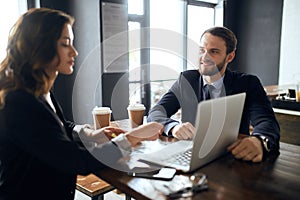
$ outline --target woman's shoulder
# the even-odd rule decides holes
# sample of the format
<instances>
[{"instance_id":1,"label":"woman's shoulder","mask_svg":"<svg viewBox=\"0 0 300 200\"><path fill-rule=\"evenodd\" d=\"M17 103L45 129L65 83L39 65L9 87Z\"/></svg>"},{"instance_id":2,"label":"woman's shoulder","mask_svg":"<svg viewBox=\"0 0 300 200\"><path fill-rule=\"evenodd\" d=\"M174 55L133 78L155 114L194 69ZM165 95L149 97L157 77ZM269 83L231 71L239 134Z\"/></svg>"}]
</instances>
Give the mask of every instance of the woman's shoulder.
<instances>
[{"instance_id":1,"label":"woman's shoulder","mask_svg":"<svg viewBox=\"0 0 300 200\"><path fill-rule=\"evenodd\" d=\"M22 106L31 107L36 106L38 103L39 102L37 97L33 94L23 89L18 89L14 91L11 91L6 95L5 100L5 106L11 106L18 107Z\"/></svg>"},{"instance_id":2,"label":"woman's shoulder","mask_svg":"<svg viewBox=\"0 0 300 200\"><path fill-rule=\"evenodd\" d=\"M7 93L6 97L6 101L15 101L13 100L19 101L17 100L22 101L28 99L36 99L36 97L31 93L23 89L16 89L18 90L11 91Z\"/></svg>"}]
</instances>

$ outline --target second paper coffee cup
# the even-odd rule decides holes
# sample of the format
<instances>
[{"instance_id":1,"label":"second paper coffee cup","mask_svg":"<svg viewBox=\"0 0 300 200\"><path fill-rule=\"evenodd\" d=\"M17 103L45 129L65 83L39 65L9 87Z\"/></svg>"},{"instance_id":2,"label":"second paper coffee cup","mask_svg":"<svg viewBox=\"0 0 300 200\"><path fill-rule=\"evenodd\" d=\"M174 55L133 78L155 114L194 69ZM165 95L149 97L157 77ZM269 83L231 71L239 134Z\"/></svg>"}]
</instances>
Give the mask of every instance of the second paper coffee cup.
<instances>
[{"instance_id":1,"label":"second paper coffee cup","mask_svg":"<svg viewBox=\"0 0 300 200\"><path fill-rule=\"evenodd\" d=\"M127 107L129 119L130 120L130 124L131 128L134 128L138 126L143 124L144 115L145 111L145 106L142 104L132 104Z\"/></svg>"}]
</instances>

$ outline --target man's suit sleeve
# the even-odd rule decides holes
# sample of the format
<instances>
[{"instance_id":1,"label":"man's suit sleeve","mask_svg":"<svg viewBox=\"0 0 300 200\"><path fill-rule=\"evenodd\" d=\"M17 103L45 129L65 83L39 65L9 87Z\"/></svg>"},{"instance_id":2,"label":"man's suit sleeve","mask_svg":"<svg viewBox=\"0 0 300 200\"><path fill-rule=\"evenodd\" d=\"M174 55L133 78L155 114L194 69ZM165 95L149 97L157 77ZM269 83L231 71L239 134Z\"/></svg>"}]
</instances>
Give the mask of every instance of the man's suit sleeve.
<instances>
[{"instance_id":1,"label":"man's suit sleeve","mask_svg":"<svg viewBox=\"0 0 300 200\"><path fill-rule=\"evenodd\" d=\"M169 130L177 124L179 124L179 122L170 118L173 115L177 112L180 107L180 104L175 94L180 94L180 76L178 80L174 83L169 91L165 94L163 96L155 106L149 111L147 119L148 122L155 121L164 125L165 127L165 133L168 134Z\"/></svg>"},{"instance_id":2,"label":"man's suit sleeve","mask_svg":"<svg viewBox=\"0 0 300 200\"><path fill-rule=\"evenodd\" d=\"M247 100L246 104L249 108L249 115L251 123L254 128L253 131L253 135L263 135L268 137L271 143L271 150L278 150L279 148L280 130L279 125L275 117L274 111L273 111L271 103L268 98L260 81L257 77L253 76L249 80L249 90L247 93Z\"/></svg>"}]
</instances>

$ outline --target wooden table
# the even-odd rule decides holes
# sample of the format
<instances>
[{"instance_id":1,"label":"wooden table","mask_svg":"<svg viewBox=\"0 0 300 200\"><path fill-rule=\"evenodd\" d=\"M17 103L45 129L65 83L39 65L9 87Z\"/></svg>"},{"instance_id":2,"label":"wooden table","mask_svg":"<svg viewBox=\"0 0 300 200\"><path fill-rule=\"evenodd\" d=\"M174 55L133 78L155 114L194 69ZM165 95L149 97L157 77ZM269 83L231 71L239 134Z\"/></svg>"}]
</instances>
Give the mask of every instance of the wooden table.
<instances>
[{"instance_id":1,"label":"wooden table","mask_svg":"<svg viewBox=\"0 0 300 200\"><path fill-rule=\"evenodd\" d=\"M227 200L238 199L248 200L257 199L299 199L300 195L300 146L280 142L280 155L271 157L260 163L247 162L235 159L230 153L201 168L197 171L205 173L208 177L209 190L195 194L191 199L229 199ZM112 185L116 188L136 199L167 199L163 194L156 190L149 179L137 178L133 178L122 172L108 168L97 172L99 173L95 174ZM188 176L191 174L184 174Z\"/></svg>"}]
</instances>

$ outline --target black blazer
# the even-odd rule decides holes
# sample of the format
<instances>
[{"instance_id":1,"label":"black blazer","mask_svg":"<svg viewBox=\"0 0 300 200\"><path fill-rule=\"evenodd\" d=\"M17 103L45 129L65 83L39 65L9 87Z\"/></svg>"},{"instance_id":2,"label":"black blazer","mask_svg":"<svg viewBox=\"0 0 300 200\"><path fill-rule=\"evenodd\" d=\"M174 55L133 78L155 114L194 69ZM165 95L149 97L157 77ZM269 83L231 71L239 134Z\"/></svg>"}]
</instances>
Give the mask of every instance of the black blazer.
<instances>
[{"instance_id":1,"label":"black blazer","mask_svg":"<svg viewBox=\"0 0 300 200\"><path fill-rule=\"evenodd\" d=\"M245 134L249 134L249 129L250 121L254 129L253 133L268 136L271 142L271 148L275 150L279 149L279 144L280 134L279 125L276 119L270 102L259 79L256 76L238 72L231 71L227 69L223 80L226 96L246 92L246 98L240 126L239 133ZM202 91L203 81L198 70L189 70L181 73L177 81L173 84L171 88L149 112L147 121L156 121L166 125L175 121L169 118L181 108L182 118L182 122L190 122L195 125L195 120L198 102L203 101Z\"/></svg>"},{"instance_id":2,"label":"black blazer","mask_svg":"<svg viewBox=\"0 0 300 200\"><path fill-rule=\"evenodd\" d=\"M15 199L60 199L65 200L74 199L74 195L76 183L76 174L86 174L98 171L107 165L112 166L121 156L121 151L111 142L94 148L90 151L102 162L100 162L79 142L73 141L72 132L75 124L71 122L66 121L60 107L53 96L51 97L56 108L57 114L53 111L43 98L37 98L33 95L23 90L11 92L6 96L6 103L4 108L0 110L0 200Z\"/></svg>"}]
</instances>

